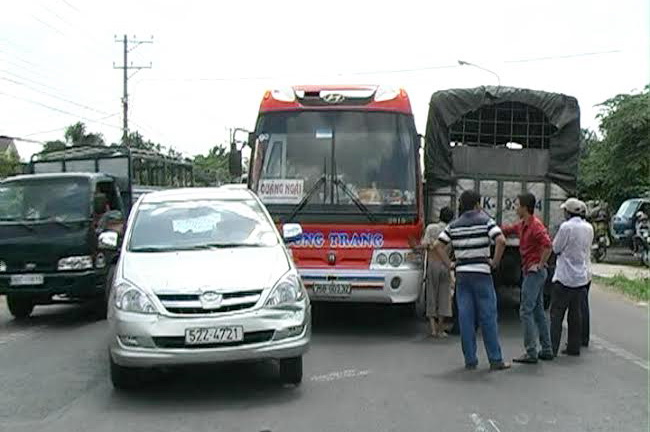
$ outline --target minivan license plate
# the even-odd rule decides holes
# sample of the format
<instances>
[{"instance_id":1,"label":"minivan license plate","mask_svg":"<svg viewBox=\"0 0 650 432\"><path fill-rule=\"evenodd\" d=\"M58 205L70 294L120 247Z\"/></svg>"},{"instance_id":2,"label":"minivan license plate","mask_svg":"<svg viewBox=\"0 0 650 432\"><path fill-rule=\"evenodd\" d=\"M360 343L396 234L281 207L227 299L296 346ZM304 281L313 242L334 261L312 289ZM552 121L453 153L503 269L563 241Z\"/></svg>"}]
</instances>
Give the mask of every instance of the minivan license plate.
<instances>
[{"instance_id":1,"label":"minivan license plate","mask_svg":"<svg viewBox=\"0 0 650 432\"><path fill-rule=\"evenodd\" d=\"M351 295L351 284L347 283L340 283L334 282L332 283L318 283L314 284L313 289L314 294L327 296L346 297Z\"/></svg>"},{"instance_id":2,"label":"minivan license plate","mask_svg":"<svg viewBox=\"0 0 650 432\"><path fill-rule=\"evenodd\" d=\"M10 286L23 286L44 285L44 275L40 274L21 274L19 275L11 275L10 282Z\"/></svg>"},{"instance_id":3,"label":"minivan license plate","mask_svg":"<svg viewBox=\"0 0 650 432\"><path fill-rule=\"evenodd\" d=\"M221 343L227 343L243 341L244 335L243 326L228 326L226 327L204 328L194 328L186 329L185 334L185 341L186 345L195 345Z\"/></svg>"}]
</instances>

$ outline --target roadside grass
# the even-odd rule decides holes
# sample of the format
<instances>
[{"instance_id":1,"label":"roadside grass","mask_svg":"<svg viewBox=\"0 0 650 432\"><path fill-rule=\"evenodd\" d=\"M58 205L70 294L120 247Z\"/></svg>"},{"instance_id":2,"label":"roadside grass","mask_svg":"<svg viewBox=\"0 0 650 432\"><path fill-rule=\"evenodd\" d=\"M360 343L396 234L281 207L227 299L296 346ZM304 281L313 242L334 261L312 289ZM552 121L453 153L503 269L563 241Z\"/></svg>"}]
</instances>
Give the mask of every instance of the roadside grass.
<instances>
[{"instance_id":1,"label":"roadside grass","mask_svg":"<svg viewBox=\"0 0 650 432\"><path fill-rule=\"evenodd\" d=\"M635 300L644 301L650 301L650 278L634 279L629 279L620 274L613 277L594 277L595 281L606 286L610 287L619 292Z\"/></svg>"}]
</instances>

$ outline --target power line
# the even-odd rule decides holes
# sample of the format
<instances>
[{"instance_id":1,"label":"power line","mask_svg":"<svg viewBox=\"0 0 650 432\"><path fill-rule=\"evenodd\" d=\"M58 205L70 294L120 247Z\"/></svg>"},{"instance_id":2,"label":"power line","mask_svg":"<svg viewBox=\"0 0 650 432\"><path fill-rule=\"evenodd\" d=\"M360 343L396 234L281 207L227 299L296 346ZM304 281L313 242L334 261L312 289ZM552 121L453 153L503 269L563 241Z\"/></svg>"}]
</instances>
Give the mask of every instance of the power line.
<instances>
[{"instance_id":1,"label":"power line","mask_svg":"<svg viewBox=\"0 0 650 432\"><path fill-rule=\"evenodd\" d=\"M82 120L99 124L109 127L120 129L121 127L107 123L104 123L100 121L96 121L83 116L45 104L31 99L27 98L20 97L2 92L0 92L0 95L3 95L13 99L19 100L37 105L53 111L68 115L82 119Z\"/></svg>"},{"instance_id":2,"label":"power line","mask_svg":"<svg viewBox=\"0 0 650 432\"><path fill-rule=\"evenodd\" d=\"M60 0L69 7L77 12L81 12L78 8L66 0Z\"/></svg>"},{"instance_id":3,"label":"power line","mask_svg":"<svg viewBox=\"0 0 650 432\"><path fill-rule=\"evenodd\" d=\"M79 107L87 110L96 112L100 114L108 115L108 113L80 103L78 103L69 99L55 95L54 94L36 89L30 86L12 79L0 76L0 79L25 87L33 91L59 100Z\"/></svg>"},{"instance_id":4,"label":"power line","mask_svg":"<svg viewBox=\"0 0 650 432\"><path fill-rule=\"evenodd\" d=\"M543 61L552 60L556 60L574 58L592 56L610 54L619 53L623 52L620 50L612 50L608 51L591 52L572 54L533 58L525 59L504 61L504 63L521 63Z\"/></svg>"},{"instance_id":5,"label":"power line","mask_svg":"<svg viewBox=\"0 0 650 432\"><path fill-rule=\"evenodd\" d=\"M58 128L26 134L23 134L24 137L27 137L39 135L55 132L67 129L69 125L61 127ZM90 120L85 120L91 123L96 123L106 119L114 117L120 114L121 113L117 112L116 113L96 119Z\"/></svg>"}]
</instances>

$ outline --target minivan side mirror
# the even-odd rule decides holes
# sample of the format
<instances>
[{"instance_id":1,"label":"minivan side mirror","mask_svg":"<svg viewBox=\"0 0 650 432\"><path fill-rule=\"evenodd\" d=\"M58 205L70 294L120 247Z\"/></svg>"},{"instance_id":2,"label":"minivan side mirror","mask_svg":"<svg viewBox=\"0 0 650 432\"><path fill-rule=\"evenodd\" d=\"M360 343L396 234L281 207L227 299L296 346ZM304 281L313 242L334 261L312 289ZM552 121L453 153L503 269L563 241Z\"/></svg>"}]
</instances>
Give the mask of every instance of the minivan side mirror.
<instances>
[{"instance_id":1,"label":"minivan side mirror","mask_svg":"<svg viewBox=\"0 0 650 432\"><path fill-rule=\"evenodd\" d=\"M283 233L283 237L284 241L288 244L299 241L302 237L303 233L302 226L296 223L287 223L282 226Z\"/></svg>"},{"instance_id":2,"label":"minivan side mirror","mask_svg":"<svg viewBox=\"0 0 650 432\"><path fill-rule=\"evenodd\" d=\"M119 234L114 231L105 231L100 234L98 238L98 246L100 250L114 251L118 249Z\"/></svg>"}]
</instances>

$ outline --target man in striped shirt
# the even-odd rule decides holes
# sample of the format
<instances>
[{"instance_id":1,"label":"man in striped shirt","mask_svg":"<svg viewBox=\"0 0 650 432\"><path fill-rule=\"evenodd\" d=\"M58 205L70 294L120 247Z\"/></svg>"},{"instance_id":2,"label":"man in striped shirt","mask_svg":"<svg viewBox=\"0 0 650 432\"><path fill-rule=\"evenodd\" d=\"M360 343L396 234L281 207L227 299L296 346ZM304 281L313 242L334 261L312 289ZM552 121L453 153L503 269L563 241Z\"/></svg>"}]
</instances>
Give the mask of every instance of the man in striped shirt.
<instances>
[{"instance_id":1,"label":"man in striped shirt","mask_svg":"<svg viewBox=\"0 0 650 432\"><path fill-rule=\"evenodd\" d=\"M510 368L510 364L504 362L498 337L497 308L496 294L491 274L492 269L498 266L505 248L505 239L499 227L480 207L480 195L473 191L465 191L460 195L459 217L450 223L440 235L435 247L439 250L440 256L448 267L456 270L458 308L462 347L467 369L476 369L478 363L476 341L475 324L478 318L491 370L502 370ZM445 252L445 247L451 244L457 262L451 262ZM491 242L495 242L494 258L490 258Z\"/></svg>"}]
</instances>

